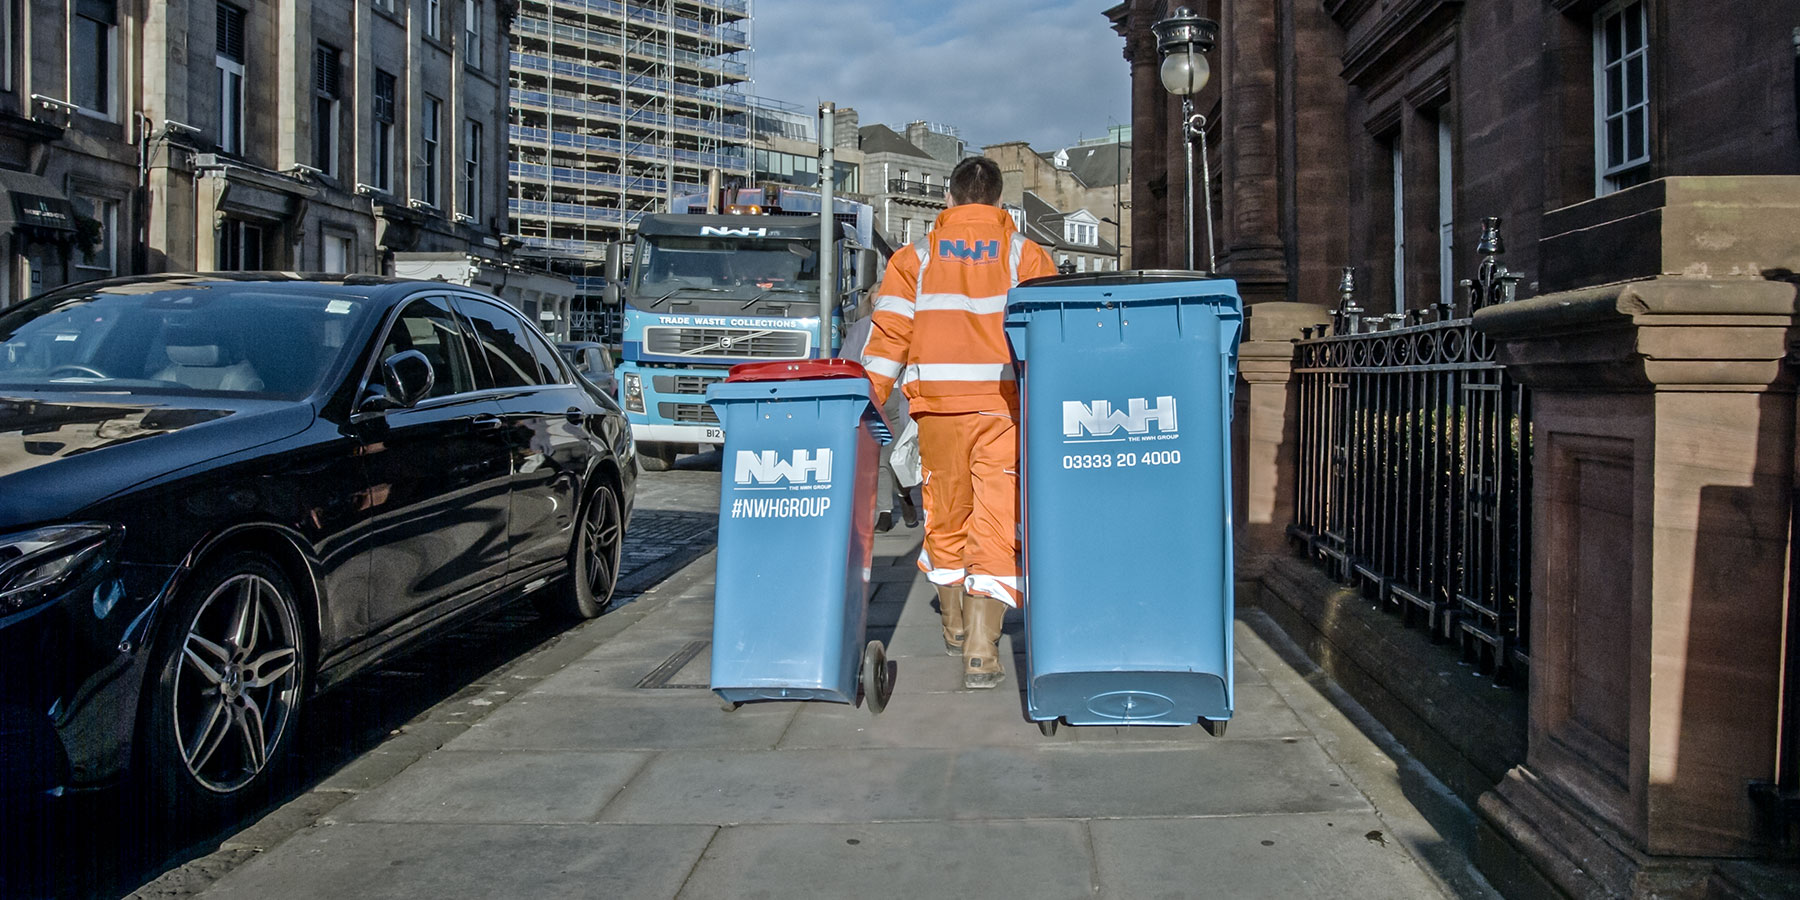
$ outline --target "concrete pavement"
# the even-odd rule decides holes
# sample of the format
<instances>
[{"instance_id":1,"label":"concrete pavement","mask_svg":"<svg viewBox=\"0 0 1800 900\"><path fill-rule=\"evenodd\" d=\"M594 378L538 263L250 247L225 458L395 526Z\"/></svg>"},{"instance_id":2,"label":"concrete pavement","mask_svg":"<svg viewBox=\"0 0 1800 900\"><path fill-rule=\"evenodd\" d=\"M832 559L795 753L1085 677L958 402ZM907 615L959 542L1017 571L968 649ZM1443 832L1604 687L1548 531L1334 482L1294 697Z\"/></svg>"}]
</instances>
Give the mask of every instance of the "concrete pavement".
<instances>
[{"instance_id":1,"label":"concrete pavement","mask_svg":"<svg viewBox=\"0 0 1800 900\"><path fill-rule=\"evenodd\" d=\"M1408 898L1492 895L1465 858L1473 819L1371 723L1332 704L1334 689L1249 613L1238 627L1238 710L1227 737L1214 739L1198 728L1068 728L1048 739L1024 718L1016 655L1004 688L978 693L959 688L959 661L943 653L929 587L912 566L918 531L897 530L878 539L871 629L899 664L895 694L885 714L834 704L759 703L726 713L706 689L713 558L699 558L631 608L631 622L523 691L465 698L496 706L448 742L390 777L360 778L355 771L320 786L354 796L212 883L206 898L795 897L1157 898L1202 896ZM1001 648L1009 652L1020 627L1015 619Z\"/></svg>"}]
</instances>

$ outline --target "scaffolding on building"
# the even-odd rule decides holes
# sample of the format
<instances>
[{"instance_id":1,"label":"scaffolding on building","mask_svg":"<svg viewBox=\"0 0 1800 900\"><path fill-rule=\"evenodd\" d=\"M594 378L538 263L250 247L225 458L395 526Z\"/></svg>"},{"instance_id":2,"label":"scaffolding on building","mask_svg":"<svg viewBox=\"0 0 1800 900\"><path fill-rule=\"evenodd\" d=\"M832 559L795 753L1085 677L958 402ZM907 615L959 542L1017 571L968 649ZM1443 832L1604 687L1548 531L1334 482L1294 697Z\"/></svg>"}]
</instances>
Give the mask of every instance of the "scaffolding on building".
<instances>
[{"instance_id":1,"label":"scaffolding on building","mask_svg":"<svg viewBox=\"0 0 1800 900\"><path fill-rule=\"evenodd\" d=\"M629 236L642 215L669 209L674 198L703 191L712 169L727 175L748 175L748 103L738 87L748 79L750 0L523 0L513 27L510 229L528 255L541 257L550 268L575 278L584 295L598 297L606 246ZM578 303L577 320L593 321L599 305Z\"/></svg>"}]
</instances>

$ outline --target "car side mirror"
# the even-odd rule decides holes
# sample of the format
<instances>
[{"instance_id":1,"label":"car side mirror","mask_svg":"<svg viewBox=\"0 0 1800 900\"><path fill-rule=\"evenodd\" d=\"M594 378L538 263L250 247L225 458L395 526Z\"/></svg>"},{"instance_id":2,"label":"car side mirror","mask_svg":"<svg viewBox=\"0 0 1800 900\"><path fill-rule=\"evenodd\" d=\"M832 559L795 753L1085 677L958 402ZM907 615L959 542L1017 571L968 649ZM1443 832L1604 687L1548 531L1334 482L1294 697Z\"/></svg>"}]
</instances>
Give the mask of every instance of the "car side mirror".
<instances>
[{"instance_id":1,"label":"car side mirror","mask_svg":"<svg viewBox=\"0 0 1800 900\"><path fill-rule=\"evenodd\" d=\"M879 255L875 250L867 248L860 248L855 251L856 265L856 291L868 291L875 287L879 279Z\"/></svg>"},{"instance_id":2,"label":"car side mirror","mask_svg":"<svg viewBox=\"0 0 1800 900\"><path fill-rule=\"evenodd\" d=\"M412 407L430 394L435 384L435 372L429 360L418 350L406 350L389 356L382 361L382 368L385 375L389 398L397 407L404 408Z\"/></svg>"}]
</instances>

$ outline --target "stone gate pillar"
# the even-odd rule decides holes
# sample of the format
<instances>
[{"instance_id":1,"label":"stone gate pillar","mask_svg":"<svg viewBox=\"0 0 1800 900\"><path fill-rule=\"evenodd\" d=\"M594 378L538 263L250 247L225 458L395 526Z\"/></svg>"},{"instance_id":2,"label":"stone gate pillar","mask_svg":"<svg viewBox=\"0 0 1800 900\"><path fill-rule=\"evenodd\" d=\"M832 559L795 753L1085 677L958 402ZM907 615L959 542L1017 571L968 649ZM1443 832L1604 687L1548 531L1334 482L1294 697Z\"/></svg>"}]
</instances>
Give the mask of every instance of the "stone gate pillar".
<instances>
[{"instance_id":1,"label":"stone gate pillar","mask_svg":"<svg viewBox=\"0 0 1800 900\"><path fill-rule=\"evenodd\" d=\"M1547 215L1544 272L1591 272L1626 253L1649 263L1646 279L1555 292L1477 313L1476 326L1498 344L1498 357L1533 394L1529 731L1526 761L1481 799L1481 867L1508 896L1699 896L1717 859L1767 854L1747 783L1774 776L1778 733L1795 431L1794 367L1786 360L1800 333L1800 299L1784 270L1795 267L1800 179L1669 179L1647 195L1651 208L1634 210L1620 201L1572 216ZM1584 223L1582 215L1617 213L1618 219Z\"/></svg>"}]
</instances>

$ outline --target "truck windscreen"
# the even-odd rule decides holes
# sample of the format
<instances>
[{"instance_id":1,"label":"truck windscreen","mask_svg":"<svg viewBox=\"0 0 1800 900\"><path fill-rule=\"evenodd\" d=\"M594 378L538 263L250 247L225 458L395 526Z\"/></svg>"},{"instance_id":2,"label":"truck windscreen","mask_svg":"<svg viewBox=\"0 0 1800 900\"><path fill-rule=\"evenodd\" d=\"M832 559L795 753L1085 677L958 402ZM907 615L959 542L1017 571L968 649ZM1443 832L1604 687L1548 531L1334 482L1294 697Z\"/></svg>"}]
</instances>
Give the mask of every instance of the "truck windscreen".
<instances>
[{"instance_id":1,"label":"truck windscreen","mask_svg":"<svg viewBox=\"0 0 1800 900\"><path fill-rule=\"evenodd\" d=\"M818 284L816 242L781 240L676 236L658 236L640 239L634 266L632 303L643 308L654 308L670 297L729 299L749 299L772 294L817 294Z\"/></svg>"}]
</instances>

